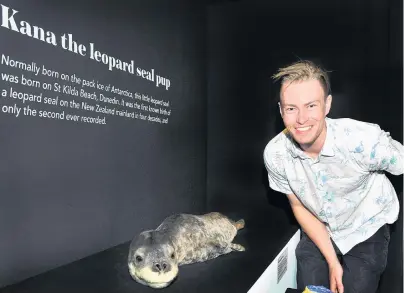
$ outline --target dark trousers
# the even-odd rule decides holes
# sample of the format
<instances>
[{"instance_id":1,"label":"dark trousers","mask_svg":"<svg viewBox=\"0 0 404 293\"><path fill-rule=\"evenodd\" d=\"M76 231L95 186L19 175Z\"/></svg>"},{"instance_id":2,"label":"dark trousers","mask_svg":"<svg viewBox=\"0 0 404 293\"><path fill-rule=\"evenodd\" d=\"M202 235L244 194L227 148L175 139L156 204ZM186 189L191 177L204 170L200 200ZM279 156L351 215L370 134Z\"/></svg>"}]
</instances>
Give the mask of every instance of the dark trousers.
<instances>
[{"instance_id":1,"label":"dark trousers","mask_svg":"<svg viewBox=\"0 0 404 293\"><path fill-rule=\"evenodd\" d=\"M343 277L344 293L376 293L381 275L384 271L387 263L388 248L390 240L390 229L389 225L384 225L372 236L365 241L356 245L347 253L343 256L332 240L332 242L343 269ZM321 252L306 234L302 230L302 237L296 248L297 270L297 287L303 290L308 285L321 285L330 288L328 264Z\"/></svg>"}]
</instances>

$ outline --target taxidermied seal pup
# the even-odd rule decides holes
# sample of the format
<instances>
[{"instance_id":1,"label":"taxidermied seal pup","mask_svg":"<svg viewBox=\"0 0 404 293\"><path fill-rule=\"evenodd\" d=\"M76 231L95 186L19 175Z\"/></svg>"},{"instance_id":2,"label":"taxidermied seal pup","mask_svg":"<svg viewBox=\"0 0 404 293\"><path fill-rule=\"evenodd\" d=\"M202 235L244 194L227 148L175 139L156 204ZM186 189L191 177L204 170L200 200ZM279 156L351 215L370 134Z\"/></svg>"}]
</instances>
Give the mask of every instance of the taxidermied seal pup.
<instances>
[{"instance_id":1,"label":"taxidermied seal pup","mask_svg":"<svg viewBox=\"0 0 404 293\"><path fill-rule=\"evenodd\" d=\"M246 249L239 244L231 243L237 234L238 230L244 228L245 223L243 219L236 222L217 212L214 212L203 215L179 214L172 215L166 218L157 229L144 231L136 237L132 239L129 249L128 262L129 272L133 279L142 284L155 288L164 288L171 284L178 275L178 267L182 265L206 261L231 252L232 251L243 251Z\"/></svg>"}]
</instances>

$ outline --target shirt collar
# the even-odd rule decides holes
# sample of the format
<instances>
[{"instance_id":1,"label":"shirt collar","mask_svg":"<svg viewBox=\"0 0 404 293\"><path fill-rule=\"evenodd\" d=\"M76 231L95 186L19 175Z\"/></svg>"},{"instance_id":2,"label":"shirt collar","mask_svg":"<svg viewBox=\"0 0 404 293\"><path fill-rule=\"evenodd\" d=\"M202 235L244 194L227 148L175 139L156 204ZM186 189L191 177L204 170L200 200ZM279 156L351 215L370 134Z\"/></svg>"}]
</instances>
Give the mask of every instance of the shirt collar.
<instances>
[{"instance_id":1,"label":"shirt collar","mask_svg":"<svg viewBox=\"0 0 404 293\"><path fill-rule=\"evenodd\" d=\"M320 156L334 156L335 154L333 149L334 143L334 134L332 128L330 124L330 120L327 116L325 120L327 129L326 138L326 139L322 149L320 153ZM287 144L286 146L289 151L293 157L300 157L301 159L305 159L309 158L300 148L291 135L287 129L284 129L283 132L287 138Z\"/></svg>"}]
</instances>

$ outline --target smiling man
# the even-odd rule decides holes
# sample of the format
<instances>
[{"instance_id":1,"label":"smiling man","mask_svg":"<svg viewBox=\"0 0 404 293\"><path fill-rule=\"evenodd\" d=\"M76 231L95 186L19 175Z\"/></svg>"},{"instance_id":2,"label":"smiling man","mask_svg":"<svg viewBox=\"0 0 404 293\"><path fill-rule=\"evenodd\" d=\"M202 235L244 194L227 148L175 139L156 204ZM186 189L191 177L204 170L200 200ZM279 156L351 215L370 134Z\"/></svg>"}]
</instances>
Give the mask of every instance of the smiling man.
<instances>
[{"instance_id":1,"label":"smiling man","mask_svg":"<svg viewBox=\"0 0 404 293\"><path fill-rule=\"evenodd\" d=\"M327 72L313 62L303 60L282 68L273 76L276 81L281 79L279 109L286 128L268 143L264 151L264 160L268 173L269 186L274 190L287 195L295 217L302 229L302 237L296 249L297 267L297 287L303 289L308 285L320 285L325 286L338 293L376 293L380 277L386 267L390 233L389 226L397 220L400 209L396 192L384 172L399 175L404 173L403 163L404 147L376 124L346 118L334 119L327 117L331 107L332 100L329 78Z\"/></svg>"}]
</instances>

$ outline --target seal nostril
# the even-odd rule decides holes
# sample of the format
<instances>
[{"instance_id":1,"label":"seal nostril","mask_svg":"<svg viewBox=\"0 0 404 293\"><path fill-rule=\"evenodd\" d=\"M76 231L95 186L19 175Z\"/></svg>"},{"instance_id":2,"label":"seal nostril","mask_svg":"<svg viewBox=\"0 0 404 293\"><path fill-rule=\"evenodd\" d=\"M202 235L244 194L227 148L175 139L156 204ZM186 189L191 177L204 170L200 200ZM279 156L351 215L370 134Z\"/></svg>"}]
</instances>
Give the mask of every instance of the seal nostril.
<instances>
[{"instance_id":1,"label":"seal nostril","mask_svg":"<svg viewBox=\"0 0 404 293\"><path fill-rule=\"evenodd\" d=\"M162 264L164 271L167 267L167 264L165 263Z\"/></svg>"},{"instance_id":2,"label":"seal nostril","mask_svg":"<svg viewBox=\"0 0 404 293\"><path fill-rule=\"evenodd\" d=\"M155 266L157 270L157 271L161 271L161 267L159 263L155 264Z\"/></svg>"}]
</instances>

